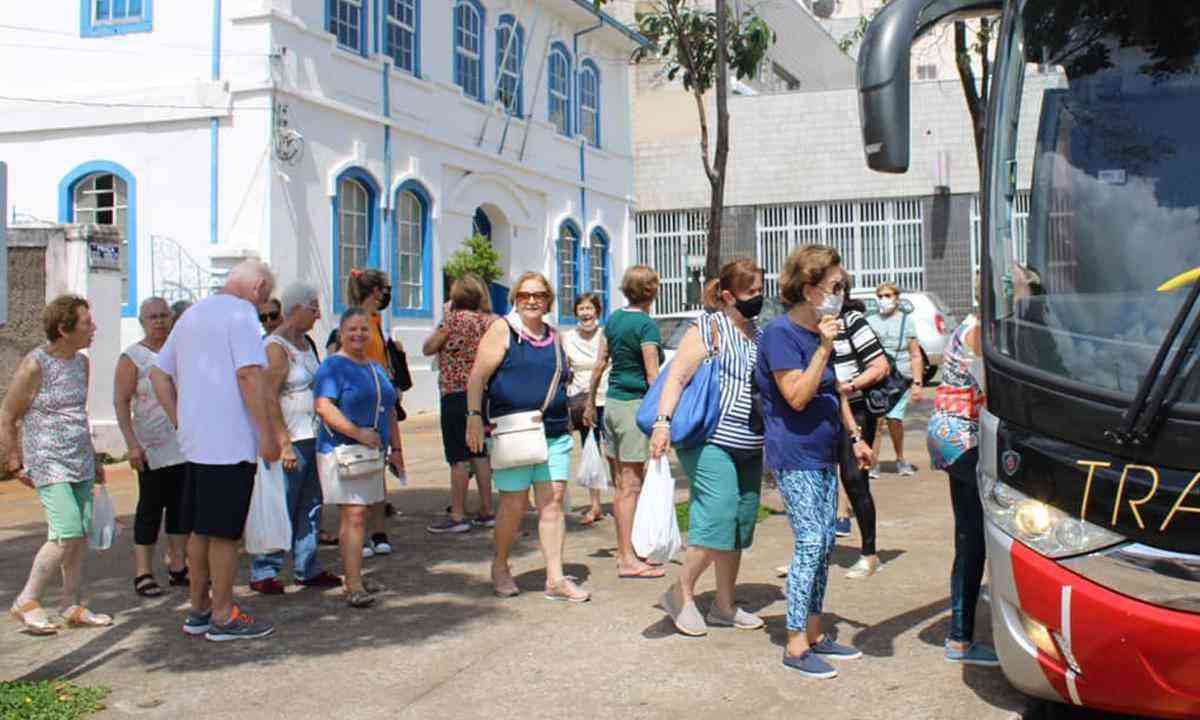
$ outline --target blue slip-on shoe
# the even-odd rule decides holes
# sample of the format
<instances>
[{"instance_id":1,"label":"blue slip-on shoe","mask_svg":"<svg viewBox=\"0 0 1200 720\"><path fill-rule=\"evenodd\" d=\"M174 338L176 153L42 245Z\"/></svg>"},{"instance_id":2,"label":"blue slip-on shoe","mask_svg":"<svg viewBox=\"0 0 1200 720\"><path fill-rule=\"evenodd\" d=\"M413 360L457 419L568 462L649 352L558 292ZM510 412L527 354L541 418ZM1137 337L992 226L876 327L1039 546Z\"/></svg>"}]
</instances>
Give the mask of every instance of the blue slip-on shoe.
<instances>
[{"instance_id":1,"label":"blue slip-on shoe","mask_svg":"<svg viewBox=\"0 0 1200 720\"><path fill-rule=\"evenodd\" d=\"M826 636L811 647L812 652L825 657L848 660L862 658L862 653L858 649L851 646L840 644Z\"/></svg>"},{"instance_id":2,"label":"blue slip-on shoe","mask_svg":"<svg viewBox=\"0 0 1200 720\"><path fill-rule=\"evenodd\" d=\"M185 621L182 628L184 633L195 636L203 635L209 631L211 624L212 613L211 611L201 614L189 611L186 616Z\"/></svg>"},{"instance_id":3,"label":"blue slip-on shoe","mask_svg":"<svg viewBox=\"0 0 1200 720\"><path fill-rule=\"evenodd\" d=\"M845 537L851 535L851 521L850 517L843 517L841 518L837 518L835 525L835 535L838 537Z\"/></svg>"},{"instance_id":4,"label":"blue slip-on shoe","mask_svg":"<svg viewBox=\"0 0 1200 720\"><path fill-rule=\"evenodd\" d=\"M837 670L819 657L811 649L798 656L791 656L785 650L783 656L783 664L787 667L795 670L808 677L816 679L831 679L837 676Z\"/></svg>"},{"instance_id":5,"label":"blue slip-on shoe","mask_svg":"<svg viewBox=\"0 0 1200 720\"><path fill-rule=\"evenodd\" d=\"M945 660L948 662L987 667L998 667L1000 663L997 654L991 646L981 643L973 643L965 650L959 650L953 649L947 645L945 649Z\"/></svg>"},{"instance_id":6,"label":"blue slip-on shoe","mask_svg":"<svg viewBox=\"0 0 1200 720\"><path fill-rule=\"evenodd\" d=\"M213 623L205 636L208 641L220 642L259 638L269 635L273 632L275 626L269 621L255 618L242 611L235 605L230 621L224 625Z\"/></svg>"},{"instance_id":7,"label":"blue slip-on shoe","mask_svg":"<svg viewBox=\"0 0 1200 720\"><path fill-rule=\"evenodd\" d=\"M426 531L432 534L458 534L470 532L472 525L465 519L456 520L450 517L447 517L426 527Z\"/></svg>"}]
</instances>

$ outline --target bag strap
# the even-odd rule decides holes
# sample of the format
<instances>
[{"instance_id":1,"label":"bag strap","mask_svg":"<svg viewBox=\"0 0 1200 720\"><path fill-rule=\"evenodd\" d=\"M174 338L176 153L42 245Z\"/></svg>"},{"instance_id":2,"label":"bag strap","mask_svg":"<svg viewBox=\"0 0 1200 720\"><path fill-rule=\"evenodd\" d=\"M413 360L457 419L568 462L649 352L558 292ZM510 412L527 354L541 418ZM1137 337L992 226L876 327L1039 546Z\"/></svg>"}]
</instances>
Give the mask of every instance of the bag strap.
<instances>
[{"instance_id":1,"label":"bag strap","mask_svg":"<svg viewBox=\"0 0 1200 720\"><path fill-rule=\"evenodd\" d=\"M553 343L556 366L552 381L550 385L545 399L540 412L544 415L557 390L561 376L562 365L560 335L551 329L549 331L553 333Z\"/></svg>"},{"instance_id":2,"label":"bag strap","mask_svg":"<svg viewBox=\"0 0 1200 720\"><path fill-rule=\"evenodd\" d=\"M373 362L370 367L376 390L376 398L374 419L372 427L377 432L381 431L378 425L380 407L382 402L381 387L378 374Z\"/></svg>"},{"instance_id":3,"label":"bag strap","mask_svg":"<svg viewBox=\"0 0 1200 720\"><path fill-rule=\"evenodd\" d=\"M898 344L896 350L897 355L899 355L905 344L905 336L906 323L908 315L901 310L902 314L902 319L899 336Z\"/></svg>"},{"instance_id":4,"label":"bag strap","mask_svg":"<svg viewBox=\"0 0 1200 720\"><path fill-rule=\"evenodd\" d=\"M714 357L720 354L720 329L719 322L716 317L717 313L708 314L708 337L706 341L705 337L704 328L705 323L701 319L700 330L701 338L705 345L708 352L708 357Z\"/></svg>"}]
</instances>

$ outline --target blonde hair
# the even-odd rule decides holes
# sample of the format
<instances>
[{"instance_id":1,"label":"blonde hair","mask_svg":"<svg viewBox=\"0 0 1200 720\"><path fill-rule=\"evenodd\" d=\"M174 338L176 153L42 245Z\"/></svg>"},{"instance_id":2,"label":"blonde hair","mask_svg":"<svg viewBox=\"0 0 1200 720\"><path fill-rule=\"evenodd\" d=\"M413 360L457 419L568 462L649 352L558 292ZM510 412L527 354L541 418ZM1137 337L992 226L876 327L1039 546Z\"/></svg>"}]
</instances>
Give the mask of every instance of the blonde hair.
<instances>
[{"instance_id":1,"label":"blonde hair","mask_svg":"<svg viewBox=\"0 0 1200 720\"><path fill-rule=\"evenodd\" d=\"M457 310L466 310L490 313L492 309L490 294L482 279L473 273L467 273L455 279L451 286L450 294L451 308Z\"/></svg>"},{"instance_id":2,"label":"blonde hair","mask_svg":"<svg viewBox=\"0 0 1200 720\"><path fill-rule=\"evenodd\" d=\"M657 295L660 283L660 275L652 268L645 265L634 265L627 269L622 279L621 290L630 304L639 305L653 301Z\"/></svg>"},{"instance_id":3,"label":"blonde hair","mask_svg":"<svg viewBox=\"0 0 1200 720\"><path fill-rule=\"evenodd\" d=\"M779 284L781 297L789 306L805 302L803 291L804 287L819 284L830 268L840 266L841 258L837 249L826 245L813 244L801 247L792 252L786 260L780 276Z\"/></svg>"},{"instance_id":4,"label":"blonde hair","mask_svg":"<svg viewBox=\"0 0 1200 720\"><path fill-rule=\"evenodd\" d=\"M548 313L553 309L555 298L555 291L548 278L542 273L535 271L527 271L518 277L511 287L509 295L509 301L510 305L515 305L517 293L522 285L529 280L537 280L542 284L549 296L546 309Z\"/></svg>"},{"instance_id":5,"label":"blonde hair","mask_svg":"<svg viewBox=\"0 0 1200 720\"><path fill-rule=\"evenodd\" d=\"M881 292L886 290L891 291L898 299L901 294L900 288L892 282L884 282L876 287L875 294L877 295Z\"/></svg>"}]
</instances>

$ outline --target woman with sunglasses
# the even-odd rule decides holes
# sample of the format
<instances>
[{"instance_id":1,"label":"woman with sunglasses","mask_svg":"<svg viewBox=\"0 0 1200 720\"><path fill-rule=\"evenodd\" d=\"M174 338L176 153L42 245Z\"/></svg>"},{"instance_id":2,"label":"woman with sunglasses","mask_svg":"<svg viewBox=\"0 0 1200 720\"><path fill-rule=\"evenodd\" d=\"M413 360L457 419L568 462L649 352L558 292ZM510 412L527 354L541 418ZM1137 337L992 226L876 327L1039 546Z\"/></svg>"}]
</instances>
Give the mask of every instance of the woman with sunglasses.
<instances>
[{"instance_id":1,"label":"woman with sunglasses","mask_svg":"<svg viewBox=\"0 0 1200 720\"><path fill-rule=\"evenodd\" d=\"M467 386L467 448L473 453L482 453L485 445L483 416L484 389L487 388L488 416L494 421L511 414L543 410L542 421L548 447L548 460L537 464L493 470L493 481L501 496L495 531L495 554L491 571L496 596L511 597L520 594L509 564L510 551L517 538L527 502L529 488L533 485L539 518L538 535L546 567L545 598L576 603L590 600L590 594L564 575L562 557L565 534L563 502L573 442L569 432L566 385L568 363L556 330L543 319L553 309L554 289L540 272L525 272L514 285L509 298L516 311L490 325L480 344Z\"/></svg>"},{"instance_id":2,"label":"woman with sunglasses","mask_svg":"<svg viewBox=\"0 0 1200 720\"><path fill-rule=\"evenodd\" d=\"M268 336L277 330L283 322L283 315L281 303L277 298L270 298L265 302L258 306L258 317L264 329L264 337Z\"/></svg>"}]
</instances>

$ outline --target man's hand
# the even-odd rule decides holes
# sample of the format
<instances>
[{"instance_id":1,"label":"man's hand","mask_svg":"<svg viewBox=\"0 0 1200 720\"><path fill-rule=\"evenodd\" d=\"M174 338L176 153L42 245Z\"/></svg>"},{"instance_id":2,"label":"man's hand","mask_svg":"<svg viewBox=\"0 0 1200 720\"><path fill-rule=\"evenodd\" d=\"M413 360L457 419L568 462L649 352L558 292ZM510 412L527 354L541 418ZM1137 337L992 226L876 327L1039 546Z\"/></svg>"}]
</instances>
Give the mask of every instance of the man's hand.
<instances>
[{"instance_id":1,"label":"man's hand","mask_svg":"<svg viewBox=\"0 0 1200 720\"><path fill-rule=\"evenodd\" d=\"M272 433L260 433L259 440L259 456L267 463L273 463L280 459L282 450L278 438Z\"/></svg>"},{"instance_id":2,"label":"man's hand","mask_svg":"<svg viewBox=\"0 0 1200 720\"><path fill-rule=\"evenodd\" d=\"M298 457L292 444L289 442L282 444L280 457L283 469L287 472L294 472L298 467Z\"/></svg>"}]
</instances>

